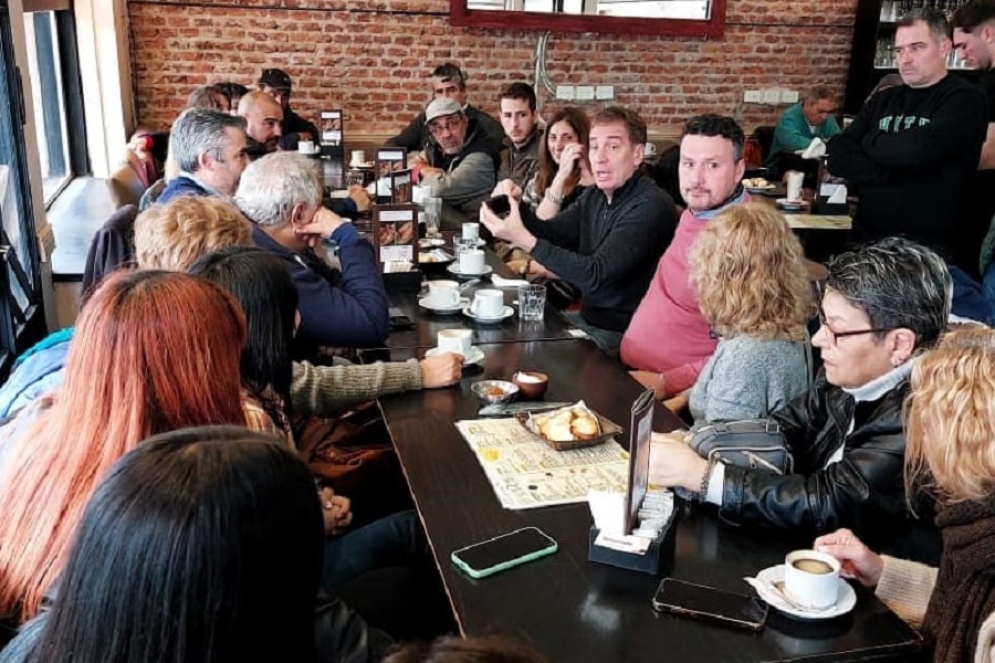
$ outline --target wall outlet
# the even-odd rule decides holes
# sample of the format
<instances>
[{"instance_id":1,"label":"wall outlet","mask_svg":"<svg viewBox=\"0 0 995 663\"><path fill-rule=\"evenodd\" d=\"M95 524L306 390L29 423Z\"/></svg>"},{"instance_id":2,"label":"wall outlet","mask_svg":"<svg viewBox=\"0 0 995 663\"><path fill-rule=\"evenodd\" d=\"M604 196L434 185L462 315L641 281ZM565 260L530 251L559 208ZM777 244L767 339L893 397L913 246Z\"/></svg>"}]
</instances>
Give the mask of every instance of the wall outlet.
<instances>
[{"instance_id":1,"label":"wall outlet","mask_svg":"<svg viewBox=\"0 0 995 663\"><path fill-rule=\"evenodd\" d=\"M614 86L610 85L598 85L595 90L595 98L598 100L614 100Z\"/></svg>"},{"instance_id":2,"label":"wall outlet","mask_svg":"<svg viewBox=\"0 0 995 663\"><path fill-rule=\"evenodd\" d=\"M770 105L777 105L780 101L780 91L775 88L771 88L763 90L763 103Z\"/></svg>"},{"instance_id":3,"label":"wall outlet","mask_svg":"<svg viewBox=\"0 0 995 663\"><path fill-rule=\"evenodd\" d=\"M575 86L571 85L558 85L556 89L556 100L572 101L576 99Z\"/></svg>"},{"instance_id":4,"label":"wall outlet","mask_svg":"<svg viewBox=\"0 0 995 663\"><path fill-rule=\"evenodd\" d=\"M797 91L791 90L782 90L780 96L780 102L787 104L792 104L797 103L799 99L799 95Z\"/></svg>"},{"instance_id":5,"label":"wall outlet","mask_svg":"<svg viewBox=\"0 0 995 663\"><path fill-rule=\"evenodd\" d=\"M576 93L575 97L577 101L593 101L595 98L595 87L588 85L578 85L576 88Z\"/></svg>"},{"instance_id":6,"label":"wall outlet","mask_svg":"<svg viewBox=\"0 0 995 663\"><path fill-rule=\"evenodd\" d=\"M757 104L762 103L763 98L763 94L761 90L747 90L744 94L744 102L749 103L755 103Z\"/></svg>"}]
</instances>

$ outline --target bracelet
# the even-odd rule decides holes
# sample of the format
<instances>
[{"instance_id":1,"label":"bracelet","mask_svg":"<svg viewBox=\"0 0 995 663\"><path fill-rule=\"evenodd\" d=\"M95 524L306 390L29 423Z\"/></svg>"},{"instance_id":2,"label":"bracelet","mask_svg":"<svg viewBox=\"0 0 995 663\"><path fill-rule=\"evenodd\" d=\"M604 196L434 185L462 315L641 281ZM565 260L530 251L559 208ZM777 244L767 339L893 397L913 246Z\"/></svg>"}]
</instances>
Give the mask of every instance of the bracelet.
<instances>
[{"instance_id":1,"label":"bracelet","mask_svg":"<svg viewBox=\"0 0 995 663\"><path fill-rule=\"evenodd\" d=\"M557 195L553 193L551 189L547 189L544 197L551 202L558 205L562 205L564 199L564 195Z\"/></svg>"},{"instance_id":2,"label":"bracelet","mask_svg":"<svg viewBox=\"0 0 995 663\"><path fill-rule=\"evenodd\" d=\"M708 490L713 472L718 460L716 455L709 456L709 458L699 489L698 499L699 503L705 503L707 498Z\"/></svg>"}]
</instances>

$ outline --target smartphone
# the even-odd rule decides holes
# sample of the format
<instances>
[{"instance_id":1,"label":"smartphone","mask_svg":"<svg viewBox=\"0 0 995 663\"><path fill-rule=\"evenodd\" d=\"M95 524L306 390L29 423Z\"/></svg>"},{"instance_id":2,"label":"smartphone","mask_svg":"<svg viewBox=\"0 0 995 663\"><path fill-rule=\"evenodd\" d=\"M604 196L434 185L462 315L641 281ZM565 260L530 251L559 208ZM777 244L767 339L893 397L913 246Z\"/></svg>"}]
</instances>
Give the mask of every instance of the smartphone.
<instances>
[{"instance_id":1,"label":"smartphone","mask_svg":"<svg viewBox=\"0 0 995 663\"><path fill-rule=\"evenodd\" d=\"M507 195L502 194L489 199L485 199L484 202L493 213L499 217L503 218L509 214L511 210L511 206L509 198Z\"/></svg>"},{"instance_id":2,"label":"smartphone","mask_svg":"<svg viewBox=\"0 0 995 663\"><path fill-rule=\"evenodd\" d=\"M759 632L764 627L768 609L768 605L758 598L666 577L661 583L652 601L655 611L670 612L690 617L716 621L724 624Z\"/></svg>"},{"instance_id":3,"label":"smartphone","mask_svg":"<svg viewBox=\"0 0 995 663\"><path fill-rule=\"evenodd\" d=\"M556 552L558 548L557 542L536 527L527 527L454 551L451 555L451 561L461 570L472 578L482 578Z\"/></svg>"},{"instance_id":4,"label":"smartphone","mask_svg":"<svg viewBox=\"0 0 995 663\"><path fill-rule=\"evenodd\" d=\"M401 329L406 329L414 327L414 322L398 308L390 307L388 312L389 316L389 324L392 330Z\"/></svg>"}]
</instances>

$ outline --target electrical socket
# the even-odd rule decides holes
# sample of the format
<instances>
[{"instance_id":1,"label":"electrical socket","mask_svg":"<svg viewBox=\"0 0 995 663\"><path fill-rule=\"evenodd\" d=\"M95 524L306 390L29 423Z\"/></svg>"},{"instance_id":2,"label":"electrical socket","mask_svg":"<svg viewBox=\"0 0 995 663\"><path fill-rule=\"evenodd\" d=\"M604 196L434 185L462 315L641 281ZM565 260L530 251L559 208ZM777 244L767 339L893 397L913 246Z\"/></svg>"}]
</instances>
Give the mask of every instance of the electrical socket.
<instances>
[{"instance_id":1,"label":"electrical socket","mask_svg":"<svg viewBox=\"0 0 995 663\"><path fill-rule=\"evenodd\" d=\"M779 89L775 88L768 88L763 91L763 103L770 105L777 105L780 101L780 93Z\"/></svg>"},{"instance_id":2,"label":"electrical socket","mask_svg":"<svg viewBox=\"0 0 995 663\"><path fill-rule=\"evenodd\" d=\"M614 100L614 86L610 85L600 85L596 86L595 97L598 100Z\"/></svg>"},{"instance_id":3,"label":"electrical socket","mask_svg":"<svg viewBox=\"0 0 995 663\"><path fill-rule=\"evenodd\" d=\"M588 85L578 85L576 88L576 93L575 97L577 101L593 101L595 98L595 87Z\"/></svg>"},{"instance_id":4,"label":"electrical socket","mask_svg":"<svg viewBox=\"0 0 995 663\"><path fill-rule=\"evenodd\" d=\"M556 89L556 100L573 101L576 97L575 86L571 85L558 85Z\"/></svg>"},{"instance_id":5,"label":"electrical socket","mask_svg":"<svg viewBox=\"0 0 995 663\"><path fill-rule=\"evenodd\" d=\"M780 97L780 102L787 104L792 104L797 103L799 99L799 95L797 91L791 90L781 90Z\"/></svg>"},{"instance_id":6,"label":"electrical socket","mask_svg":"<svg viewBox=\"0 0 995 663\"><path fill-rule=\"evenodd\" d=\"M747 90L744 94L744 102L749 103L755 103L757 104L762 103L763 95L761 90Z\"/></svg>"}]
</instances>

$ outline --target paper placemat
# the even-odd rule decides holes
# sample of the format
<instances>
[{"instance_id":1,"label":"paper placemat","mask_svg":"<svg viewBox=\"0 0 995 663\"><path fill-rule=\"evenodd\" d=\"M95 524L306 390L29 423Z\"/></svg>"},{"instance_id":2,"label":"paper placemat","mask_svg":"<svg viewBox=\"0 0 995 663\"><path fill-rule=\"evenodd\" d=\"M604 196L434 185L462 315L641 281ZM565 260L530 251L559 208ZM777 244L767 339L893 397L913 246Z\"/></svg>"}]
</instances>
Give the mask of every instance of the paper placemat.
<instances>
[{"instance_id":1,"label":"paper placemat","mask_svg":"<svg viewBox=\"0 0 995 663\"><path fill-rule=\"evenodd\" d=\"M792 214L784 214L790 227L796 229L815 229L838 230L849 230L852 226L852 217L841 215Z\"/></svg>"},{"instance_id":2,"label":"paper placemat","mask_svg":"<svg viewBox=\"0 0 995 663\"><path fill-rule=\"evenodd\" d=\"M597 446L560 452L555 450L538 440L514 418L457 421L455 425L476 455L504 509L518 510L555 505L587 502L587 493L592 490L625 492L628 480L629 454L613 440Z\"/></svg>"}]
</instances>

